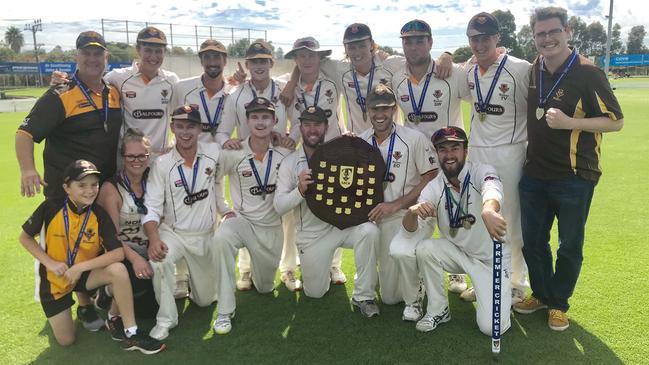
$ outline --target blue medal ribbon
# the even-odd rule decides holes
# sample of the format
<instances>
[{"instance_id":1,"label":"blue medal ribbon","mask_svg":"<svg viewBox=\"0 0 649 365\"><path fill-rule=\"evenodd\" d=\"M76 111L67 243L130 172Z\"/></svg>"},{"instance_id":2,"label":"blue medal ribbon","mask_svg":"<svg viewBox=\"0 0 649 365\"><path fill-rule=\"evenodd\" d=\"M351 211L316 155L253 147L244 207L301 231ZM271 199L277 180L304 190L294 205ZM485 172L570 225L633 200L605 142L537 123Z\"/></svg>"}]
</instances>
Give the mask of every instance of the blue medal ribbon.
<instances>
[{"instance_id":1,"label":"blue medal ribbon","mask_svg":"<svg viewBox=\"0 0 649 365\"><path fill-rule=\"evenodd\" d=\"M383 180L386 181L390 181L389 178L393 152L396 136L396 130L391 133L386 162L386 170L385 175ZM379 147L377 143L376 139L374 135L372 135L372 143L374 147L378 149Z\"/></svg>"},{"instance_id":2,"label":"blue medal ribbon","mask_svg":"<svg viewBox=\"0 0 649 365\"><path fill-rule=\"evenodd\" d=\"M470 179L470 173L467 173L463 181L460 193L460 198L457 204L457 209L453 212L453 202L452 193L445 183L445 187L446 203L448 207L449 222L450 228L461 228L460 220L460 216L462 200L468 187ZM468 202L468 197L464 200Z\"/></svg>"},{"instance_id":3,"label":"blue medal ribbon","mask_svg":"<svg viewBox=\"0 0 649 365\"><path fill-rule=\"evenodd\" d=\"M314 102L313 106L317 106L319 98L321 86L322 81L319 81L318 86L317 86L314 98ZM305 107L305 109L309 107L306 101L305 93L303 91L302 93L303 103Z\"/></svg>"},{"instance_id":4,"label":"blue medal ribbon","mask_svg":"<svg viewBox=\"0 0 649 365\"><path fill-rule=\"evenodd\" d=\"M425 82L419 100L417 104L415 104L415 99L411 81L409 77L407 82L409 94L411 105L416 116L420 116L422 111L425 98L433 72L435 64L433 60L433 66L432 64L431 72L426 75Z\"/></svg>"},{"instance_id":5,"label":"blue medal ribbon","mask_svg":"<svg viewBox=\"0 0 649 365\"><path fill-rule=\"evenodd\" d=\"M188 197L191 199L191 195L192 196L194 191L197 178L198 169L200 157L196 157L196 160L193 166L193 177L191 191L189 188L182 166L182 164L177 167L183 186L186 192Z\"/></svg>"},{"instance_id":6,"label":"blue medal ribbon","mask_svg":"<svg viewBox=\"0 0 649 365\"><path fill-rule=\"evenodd\" d=\"M103 118L104 129L107 133L108 129L109 103L109 88L104 84L102 91L102 97L103 111L99 109L89 93L93 92L79 79L76 73L72 76L74 80L90 105L99 113L100 117L104 117ZM103 85L103 79L102 82Z\"/></svg>"},{"instance_id":7,"label":"blue medal ribbon","mask_svg":"<svg viewBox=\"0 0 649 365\"><path fill-rule=\"evenodd\" d=\"M209 125L212 130L216 128L221 114L225 96L224 95L219 98L218 106L217 107L213 118L212 120L205 96L205 90L203 90L199 93L203 108L208 120Z\"/></svg>"},{"instance_id":8,"label":"blue medal ribbon","mask_svg":"<svg viewBox=\"0 0 649 365\"><path fill-rule=\"evenodd\" d=\"M147 214L147 209L144 203L144 196L146 192L146 180L143 175L141 182L142 195L141 198L137 198L133 190L132 190L130 181L125 171L123 171L121 176L125 187L133 200L135 205L137 206L137 212L140 214Z\"/></svg>"},{"instance_id":9,"label":"blue medal ribbon","mask_svg":"<svg viewBox=\"0 0 649 365\"><path fill-rule=\"evenodd\" d=\"M263 185L258 171L254 162L254 158L250 158L249 161L251 167L258 185L261 191L262 197L265 201L265 197L268 192L267 191L268 183L270 172L272 168L272 157L273 151L269 149L268 154L268 158Z\"/></svg>"},{"instance_id":10,"label":"blue medal ribbon","mask_svg":"<svg viewBox=\"0 0 649 365\"><path fill-rule=\"evenodd\" d=\"M355 91L357 96L356 101L360 106L364 116L365 116L367 112L366 107L366 97L363 97L360 88L356 72L352 65L352 75ZM375 66L373 59L368 79L368 82L366 96L371 92L372 88Z\"/></svg>"},{"instance_id":11,"label":"blue medal ribbon","mask_svg":"<svg viewBox=\"0 0 649 365\"><path fill-rule=\"evenodd\" d=\"M577 53L576 50L573 50L568 63L561 73L561 74L548 93L543 97L543 78L544 60L542 57L539 72L539 99L538 108L544 108L548 99L553 93L556 88L566 76L571 69L573 64L577 57Z\"/></svg>"},{"instance_id":12,"label":"blue medal ribbon","mask_svg":"<svg viewBox=\"0 0 649 365\"><path fill-rule=\"evenodd\" d=\"M480 113L486 113L488 105L501 73L507 60L507 55L505 55L499 64L487 94L486 99L483 100L480 84L478 77L478 70L479 66L477 64L474 69L474 78L476 91L478 102L478 108Z\"/></svg>"},{"instance_id":13,"label":"blue medal ribbon","mask_svg":"<svg viewBox=\"0 0 649 365\"><path fill-rule=\"evenodd\" d=\"M72 267L73 265L79 250L82 238L88 222L91 210L91 206L88 206L83 222L79 230L77 238L74 244L73 251L70 251L70 234L68 206L68 197L66 197L64 203L63 211L63 215L66 237L66 241L67 261L68 267Z\"/></svg>"}]
</instances>

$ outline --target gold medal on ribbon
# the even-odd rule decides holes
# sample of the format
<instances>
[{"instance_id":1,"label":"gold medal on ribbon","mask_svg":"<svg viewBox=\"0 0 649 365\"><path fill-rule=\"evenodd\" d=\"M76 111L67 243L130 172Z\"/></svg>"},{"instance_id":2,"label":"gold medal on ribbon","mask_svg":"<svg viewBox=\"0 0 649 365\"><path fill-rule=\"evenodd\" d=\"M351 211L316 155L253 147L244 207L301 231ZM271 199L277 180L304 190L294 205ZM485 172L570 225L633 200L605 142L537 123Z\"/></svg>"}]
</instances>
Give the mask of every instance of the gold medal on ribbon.
<instances>
[{"instance_id":1,"label":"gold medal on ribbon","mask_svg":"<svg viewBox=\"0 0 649 365\"><path fill-rule=\"evenodd\" d=\"M543 117L545 113L544 109L540 107L537 107L536 110L536 116L537 120L541 120Z\"/></svg>"},{"instance_id":2,"label":"gold medal on ribbon","mask_svg":"<svg viewBox=\"0 0 649 365\"><path fill-rule=\"evenodd\" d=\"M449 233L452 238L456 237L457 233L458 233L458 229L456 228L450 228Z\"/></svg>"},{"instance_id":3,"label":"gold medal on ribbon","mask_svg":"<svg viewBox=\"0 0 649 365\"><path fill-rule=\"evenodd\" d=\"M482 123L483 122L486 120L487 114L486 112L480 112L479 115L479 119Z\"/></svg>"}]
</instances>

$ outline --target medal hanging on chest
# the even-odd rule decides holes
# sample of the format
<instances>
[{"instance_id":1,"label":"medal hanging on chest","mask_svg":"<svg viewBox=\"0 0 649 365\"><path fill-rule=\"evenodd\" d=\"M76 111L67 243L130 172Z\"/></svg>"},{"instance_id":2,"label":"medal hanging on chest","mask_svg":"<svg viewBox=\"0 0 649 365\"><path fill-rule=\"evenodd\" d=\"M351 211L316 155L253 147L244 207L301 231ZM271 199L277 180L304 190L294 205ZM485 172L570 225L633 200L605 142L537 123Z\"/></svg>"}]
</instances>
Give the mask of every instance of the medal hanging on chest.
<instances>
[{"instance_id":1,"label":"medal hanging on chest","mask_svg":"<svg viewBox=\"0 0 649 365\"><path fill-rule=\"evenodd\" d=\"M356 102L360 107L362 111L362 115L363 121L367 121L367 116L366 97L363 97L362 94L357 76L356 71L353 66L351 66L352 70L352 74L353 82L357 98L356 97ZM368 78L368 82L366 96L370 93L372 89L373 80L375 68L374 61L372 63Z\"/></svg>"},{"instance_id":2,"label":"medal hanging on chest","mask_svg":"<svg viewBox=\"0 0 649 365\"><path fill-rule=\"evenodd\" d=\"M249 163L250 165L259 188L262 199L264 201L268 192L268 184L271 168L272 170L272 157L273 151L269 149L268 154L268 158L263 185L257 168L254 161L254 158L250 158Z\"/></svg>"},{"instance_id":3,"label":"medal hanging on chest","mask_svg":"<svg viewBox=\"0 0 649 365\"><path fill-rule=\"evenodd\" d=\"M425 98L430 82L433 72L435 65L434 61L433 61L431 70L426 76L422 92L419 99L416 104L411 80L409 78L407 82L409 95L414 115L413 118L413 123L417 125L422 122L422 111Z\"/></svg>"},{"instance_id":4,"label":"medal hanging on chest","mask_svg":"<svg viewBox=\"0 0 649 365\"><path fill-rule=\"evenodd\" d=\"M449 234L453 239L457 235L459 228L470 229L472 224L470 219L472 216L475 223L475 218L471 215L463 215L468 213L468 201L469 199L468 186L470 182L470 173L467 172L461 187L458 201L456 202L453 197L451 189L446 185L444 186L447 210L449 221Z\"/></svg>"},{"instance_id":5,"label":"medal hanging on chest","mask_svg":"<svg viewBox=\"0 0 649 365\"><path fill-rule=\"evenodd\" d=\"M476 95L478 100L477 105L479 115L479 119L482 123L486 120L487 116L487 112L491 98L497 84L502 71L507 60L507 55L505 55L499 64L497 68L492 81L489 88L486 98L483 97L478 76L478 70L479 66L477 65L474 66L474 79Z\"/></svg>"},{"instance_id":6,"label":"medal hanging on chest","mask_svg":"<svg viewBox=\"0 0 649 365\"><path fill-rule=\"evenodd\" d=\"M544 95L543 82L544 64L544 60L545 59L541 58L539 68L538 93L539 93L538 106L536 110L536 116L537 120L541 120L545 114L545 108L548 100L558 86L563 80L571 69L574 63L577 58L577 53L574 49L571 54L570 58L566 66L562 71L560 75L554 83L550 89L547 94Z\"/></svg>"},{"instance_id":7,"label":"medal hanging on chest","mask_svg":"<svg viewBox=\"0 0 649 365\"><path fill-rule=\"evenodd\" d=\"M191 190L189 189L189 185L186 179L183 169L182 165L178 165L177 169L181 179L182 184L187 195L184 200L185 205L193 205L194 199L193 200L194 191L198 174L198 169L200 157L197 156L195 162L193 166L193 176Z\"/></svg>"}]
</instances>

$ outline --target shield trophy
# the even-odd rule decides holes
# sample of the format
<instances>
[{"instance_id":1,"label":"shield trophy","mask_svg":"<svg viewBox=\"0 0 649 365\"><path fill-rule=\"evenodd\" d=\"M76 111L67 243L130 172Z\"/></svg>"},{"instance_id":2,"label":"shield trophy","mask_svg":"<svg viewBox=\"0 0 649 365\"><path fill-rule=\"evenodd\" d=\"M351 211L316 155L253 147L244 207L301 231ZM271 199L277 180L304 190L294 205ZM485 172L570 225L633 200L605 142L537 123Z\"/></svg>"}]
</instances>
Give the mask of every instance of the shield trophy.
<instances>
[{"instance_id":1,"label":"shield trophy","mask_svg":"<svg viewBox=\"0 0 649 365\"><path fill-rule=\"evenodd\" d=\"M383 201L383 180L386 168L383 158L379 150L360 138L349 136L340 136L318 147L308 161L314 183L309 185L305 195L308 207L320 219L342 230L368 221L368 214L377 205Z\"/></svg>"}]
</instances>

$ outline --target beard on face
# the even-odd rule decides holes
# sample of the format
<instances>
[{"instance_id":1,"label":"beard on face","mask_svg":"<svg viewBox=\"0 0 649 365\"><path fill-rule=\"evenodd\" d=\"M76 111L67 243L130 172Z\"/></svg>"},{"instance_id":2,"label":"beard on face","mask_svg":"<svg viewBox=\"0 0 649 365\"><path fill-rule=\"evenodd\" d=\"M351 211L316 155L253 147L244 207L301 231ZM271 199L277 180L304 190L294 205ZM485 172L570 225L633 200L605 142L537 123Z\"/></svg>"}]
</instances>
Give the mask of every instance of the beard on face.
<instances>
[{"instance_id":1,"label":"beard on face","mask_svg":"<svg viewBox=\"0 0 649 365\"><path fill-rule=\"evenodd\" d=\"M219 77L222 73L222 69L220 68L208 68L205 70L205 74L209 77L213 79L215 79Z\"/></svg>"},{"instance_id":2,"label":"beard on face","mask_svg":"<svg viewBox=\"0 0 649 365\"><path fill-rule=\"evenodd\" d=\"M453 179L458 177L465 164L465 161L459 161L459 159L456 163L456 167L449 169L446 166L445 161L440 161L440 167L444 173L448 180Z\"/></svg>"},{"instance_id":3,"label":"beard on face","mask_svg":"<svg viewBox=\"0 0 649 365\"><path fill-rule=\"evenodd\" d=\"M315 142L317 143L311 143L309 139L303 137L303 144L310 148L315 148L324 143L324 140L325 136L323 135Z\"/></svg>"}]
</instances>

